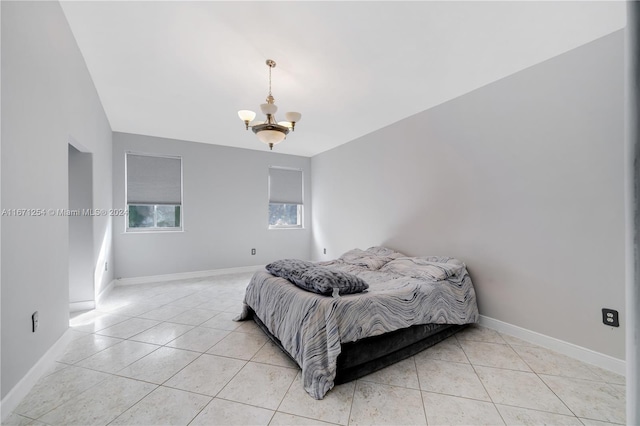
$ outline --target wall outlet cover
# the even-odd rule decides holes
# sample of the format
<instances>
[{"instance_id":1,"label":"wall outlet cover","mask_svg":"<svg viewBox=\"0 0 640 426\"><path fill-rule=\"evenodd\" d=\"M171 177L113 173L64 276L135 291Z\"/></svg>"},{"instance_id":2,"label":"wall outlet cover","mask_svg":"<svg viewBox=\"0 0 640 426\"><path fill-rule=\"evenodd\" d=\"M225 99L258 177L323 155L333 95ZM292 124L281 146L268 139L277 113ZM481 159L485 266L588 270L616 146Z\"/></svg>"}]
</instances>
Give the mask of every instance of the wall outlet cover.
<instances>
[{"instance_id":1,"label":"wall outlet cover","mask_svg":"<svg viewBox=\"0 0 640 426\"><path fill-rule=\"evenodd\" d=\"M37 329L39 325L39 318L38 311L35 311L32 315L32 332L35 332Z\"/></svg>"},{"instance_id":2,"label":"wall outlet cover","mask_svg":"<svg viewBox=\"0 0 640 426\"><path fill-rule=\"evenodd\" d=\"M604 308L602 310L602 319L604 324L607 325L614 327L619 327L619 316L618 311L612 309Z\"/></svg>"}]
</instances>

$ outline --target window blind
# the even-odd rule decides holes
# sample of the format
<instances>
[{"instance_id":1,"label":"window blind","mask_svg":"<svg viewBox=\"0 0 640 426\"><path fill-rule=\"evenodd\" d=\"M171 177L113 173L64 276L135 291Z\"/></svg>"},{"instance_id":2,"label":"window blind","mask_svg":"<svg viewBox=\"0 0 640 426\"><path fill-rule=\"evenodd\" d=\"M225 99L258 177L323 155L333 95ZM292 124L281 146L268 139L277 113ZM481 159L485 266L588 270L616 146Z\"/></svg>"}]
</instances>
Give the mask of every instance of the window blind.
<instances>
[{"instance_id":1,"label":"window blind","mask_svg":"<svg viewBox=\"0 0 640 426\"><path fill-rule=\"evenodd\" d=\"M280 204L303 204L303 175L301 170L286 169L271 167L269 170L269 203Z\"/></svg>"},{"instance_id":2,"label":"window blind","mask_svg":"<svg viewBox=\"0 0 640 426\"><path fill-rule=\"evenodd\" d=\"M181 205L182 198L181 171L181 157L162 157L127 153L126 158L127 184L127 204Z\"/></svg>"}]
</instances>

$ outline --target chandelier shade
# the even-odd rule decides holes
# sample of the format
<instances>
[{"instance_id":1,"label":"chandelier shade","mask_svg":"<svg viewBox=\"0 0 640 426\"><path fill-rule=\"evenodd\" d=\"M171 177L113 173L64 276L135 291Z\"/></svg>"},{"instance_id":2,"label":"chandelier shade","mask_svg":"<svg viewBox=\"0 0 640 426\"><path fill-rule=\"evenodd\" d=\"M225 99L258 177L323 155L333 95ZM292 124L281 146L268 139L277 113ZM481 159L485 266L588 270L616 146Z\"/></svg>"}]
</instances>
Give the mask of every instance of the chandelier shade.
<instances>
[{"instance_id":1,"label":"chandelier shade","mask_svg":"<svg viewBox=\"0 0 640 426\"><path fill-rule=\"evenodd\" d=\"M252 111L248 110L242 110L238 111L238 113L239 118L244 121L249 122L253 121L256 115L256 113Z\"/></svg>"},{"instance_id":2,"label":"chandelier shade","mask_svg":"<svg viewBox=\"0 0 640 426\"><path fill-rule=\"evenodd\" d=\"M256 113L249 110L242 110L238 111L238 116L245 124L247 131L250 127L261 142L266 143L272 151L273 146L283 141L289 132L295 130L295 124L301 120L301 113L297 112L289 112L285 113L285 121L277 122L275 116L278 109L271 91L271 71L276 65L275 61L268 59L265 64L269 67L269 90L266 102L260 105L261 112L266 116L266 120L255 122Z\"/></svg>"},{"instance_id":3,"label":"chandelier shade","mask_svg":"<svg viewBox=\"0 0 640 426\"><path fill-rule=\"evenodd\" d=\"M255 133L260 141L270 146L271 148L285 139L286 134L279 130L269 129L264 129Z\"/></svg>"}]
</instances>

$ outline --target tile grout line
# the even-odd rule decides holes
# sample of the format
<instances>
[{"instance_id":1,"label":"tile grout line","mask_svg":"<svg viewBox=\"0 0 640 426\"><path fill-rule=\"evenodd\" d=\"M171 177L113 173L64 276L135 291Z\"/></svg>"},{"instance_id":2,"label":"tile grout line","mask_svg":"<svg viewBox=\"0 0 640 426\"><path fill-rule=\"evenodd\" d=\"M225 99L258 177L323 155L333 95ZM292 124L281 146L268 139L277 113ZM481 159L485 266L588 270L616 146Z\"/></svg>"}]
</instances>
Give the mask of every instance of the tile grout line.
<instances>
[{"instance_id":1,"label":"tile grout line","mask_svg":"<svg viewBox=\"0 0 640 426\"><path fill-rule=\"evenodd\" d=\"M427 412L426 406L424 400L423 392L420 380L420 376L418 371L416 358L415 359L415 355L413 356L412 356L414 368L418 382L418 389L420 393L420 396L423 408L424 416L426 425L429 426L429 422Z\"/></svg>"},{"instance_id":2,"label":"tile grout line","mask_svg":"<svg viewBox=\"0 0 640 426\"><path fill-rule=\"evenodd\" d=\"M463 346L458 338L456 333L455 337L458 344L467 359L473 370L478 380L481 384L486 394L489 398L494 408L502 420L505 425L507 424L503 416L490 393L486 387L485 383L482 380L478 374L476 367L471 361Z\"/></svg>"},{"instance_id":3,"label":"tile grout line","mask_svg":"<svg viewBox=\"0 0 640 426\"><path fill-rule=\"evenodd\" d=\"M527 366L546 387L550 391L555 395L558 399L572 414L577 420L581 422L576 414L560 396L556 394L556 393L544 380L538 373L512 346L509 342L505 340L505 341L522 362L524 362ZM554 413L557 414L562 414L560 413ZM495 331L499 334L501 333ZM563 376L558 376L561 377Z\"/></svg>"}]
</instances>

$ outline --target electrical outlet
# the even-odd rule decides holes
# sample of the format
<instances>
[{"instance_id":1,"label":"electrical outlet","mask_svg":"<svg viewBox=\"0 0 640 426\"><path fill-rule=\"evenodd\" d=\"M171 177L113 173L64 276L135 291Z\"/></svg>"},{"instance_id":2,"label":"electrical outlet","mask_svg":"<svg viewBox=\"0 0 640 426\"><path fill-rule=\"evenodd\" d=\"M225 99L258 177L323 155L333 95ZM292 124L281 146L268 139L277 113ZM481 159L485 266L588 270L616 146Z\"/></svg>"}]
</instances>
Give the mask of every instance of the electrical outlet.
<instances>
[{"instance_id":1,"label":"electrical outlet","mask_svg":"<svg viewBox=\"0 0 640 426\"><path fill-rule=\"evenodd\" d=\"M35 332L37 329L39 325L39 322L38 311L35 311L32 315L32 332Z\"/></svg>"},{"instance_id":2,"label":"electrical outlet","mask_svg":"<svg viewBox=\"0 0 640 426\"><path fill-rule=\"evenodd\" d=\"M104 269L106 271L108 271L108 262L105 262Z\"/></svg>"},{"instance_id":3,"label":"electrical outlet","mask_svg":"<svg viewBox=\"0 0 640 426\"><path fill-rule=\"evenodd\" d=\"M256 250L257 249L253 248L251 250L251 255L256 255Z\"/></svg>"},{"instance_id":4,"label":"electrical outlet","mask_svg":"<svg viewBox=\"0 0 640 426\"><path fill-rule=\"evenodd\" d=\"M619 316L618 311L611 309L603 308L602 311L602 319L604 324L607 325L614 327L619 327Z\"/></svg>"},{"instance_id":5,"label":"electrical outlet","mask_svg":"<svg viewBox=\"0 0 640 426\"><path fill-rule=\"evenodd\" d=\"M326 256L327 252L326 247L325 249L324 247L323 254L325 254Z\"/></svg>"}]
</instances>

